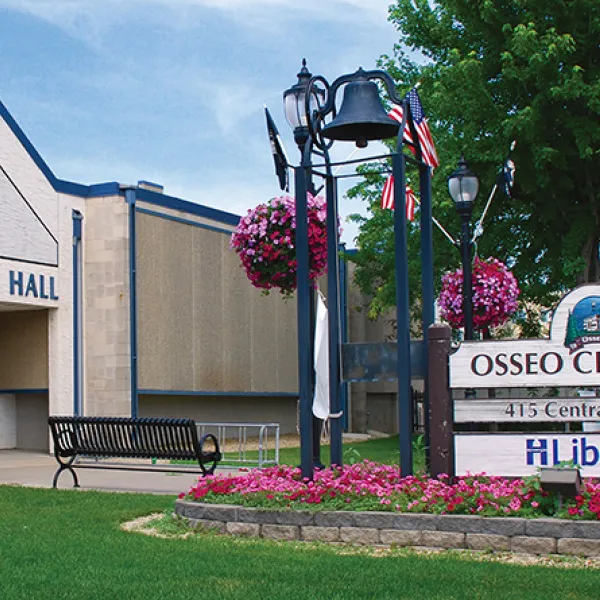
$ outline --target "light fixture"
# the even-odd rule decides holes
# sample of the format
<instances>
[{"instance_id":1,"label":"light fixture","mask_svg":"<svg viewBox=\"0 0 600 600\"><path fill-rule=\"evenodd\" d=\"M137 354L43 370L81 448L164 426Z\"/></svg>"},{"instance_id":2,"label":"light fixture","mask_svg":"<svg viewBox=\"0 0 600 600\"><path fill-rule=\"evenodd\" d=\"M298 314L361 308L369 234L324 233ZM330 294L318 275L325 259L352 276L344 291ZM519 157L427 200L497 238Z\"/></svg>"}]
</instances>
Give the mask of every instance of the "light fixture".
<instances>
[{"instance_id":1,"label":"light fixture","mask_svg":"<svg viewBox=\"0 0 600 600\"><path fill-rule=\"evenodd\" d=\"M573 498L581 493L582 482L580 472L578 468L553 467L542 467L540 470L541 486L544 491L557 493L566 498Z\"/></svg>"},{"instance_id":2,"label":"light fixture","mask_svg":"<svg viewBox=\"0 0 600 600\"><path fill-rule=\"evenodd\" d=\"M298 82L283 93L285 118L294 132L299 129L304 129L308 127L308 122L305 108L306 104L305 96L307 87L312 75L306 67L306 59L303 58L301 71L297 74ZM325 96L325 91L317 86L313 86L311 91L310 104L311 113L319 108L323 104Z\"/></svg>"},{"instance_id":3,"label":"light fixture","mask_svg":"<svg viewBox=\"0 0 600 600\"><path fill-rule=\"evenodd\" d=\"M468 167L464 157L461 156L458 164L458 168L452 173L448 179L448 187L449 193L455 204L459 213L466 212L471 213L473 204L478 194L479 188L479 179Z\"/></svg>"}]
</instances>

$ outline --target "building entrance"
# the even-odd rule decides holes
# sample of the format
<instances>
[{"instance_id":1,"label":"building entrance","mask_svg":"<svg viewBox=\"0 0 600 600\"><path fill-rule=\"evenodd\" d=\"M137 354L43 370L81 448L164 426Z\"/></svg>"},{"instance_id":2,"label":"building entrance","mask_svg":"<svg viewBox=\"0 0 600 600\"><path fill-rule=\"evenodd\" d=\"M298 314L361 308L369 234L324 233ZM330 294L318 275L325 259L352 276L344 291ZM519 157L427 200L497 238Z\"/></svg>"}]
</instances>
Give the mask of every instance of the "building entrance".
<instances>
[{"instance_id":1,"label":"building entrance","mask_svg":"<svg viewBox=\"0 0 600 600\"><path fill-rule=\"evenodd\" d=\"M48 310L36 310L11 304L0 304L0 449L48 450L48 429L47 422L49 411Z\"/></svg>"}]
</instances>

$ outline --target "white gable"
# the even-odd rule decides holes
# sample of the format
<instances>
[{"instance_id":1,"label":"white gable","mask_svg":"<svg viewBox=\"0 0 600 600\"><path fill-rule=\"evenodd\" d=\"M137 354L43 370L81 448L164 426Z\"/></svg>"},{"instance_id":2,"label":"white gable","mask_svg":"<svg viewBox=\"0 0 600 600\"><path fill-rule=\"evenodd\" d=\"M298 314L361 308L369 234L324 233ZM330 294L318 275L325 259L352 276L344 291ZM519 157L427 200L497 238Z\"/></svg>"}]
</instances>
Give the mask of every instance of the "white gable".
<instances>
[{"instance_id":1,"label":"white gable","mask_svg":"<svg viewBox=\"0 0 600 600\"><path fill-rule=\"evenodd\" d=\"M44 174L18 138L5 121L0 116L0 257L21 261L56 265L58 257L58 195Z\"/></svg>"},{"instance_id":2,"label":"white gable","mask_svg":"<svg viewBox=\"0 0 600 600\"><path fill-rule=\"evenodd\" d=\"M0 257L44 264L56 265L58 258L58 245L56 240L29 203L12 182L4 171L0 167Z\"/></svg>"}]
</instances>

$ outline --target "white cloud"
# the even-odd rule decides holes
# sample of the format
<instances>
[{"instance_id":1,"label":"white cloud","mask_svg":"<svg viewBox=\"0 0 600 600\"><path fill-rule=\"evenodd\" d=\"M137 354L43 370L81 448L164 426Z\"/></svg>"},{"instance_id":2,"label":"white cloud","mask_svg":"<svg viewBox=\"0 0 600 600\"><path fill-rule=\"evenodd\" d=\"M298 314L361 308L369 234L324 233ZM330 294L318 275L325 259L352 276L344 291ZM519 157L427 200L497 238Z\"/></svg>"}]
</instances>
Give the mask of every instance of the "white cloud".
<instances>
[{"instance_id":1,"label":"white cloud","mask_svg":"<svg viewBox=\"0 0 600 600\"><path fill-rule=\"evenodd\" d=\"M190 27L197 25L203 9L213 10L230 19L243 22L245 26L266 27L272 29L285 23L289 27L299 20L316 19L333 21L368 20L373 25L385 26L390 0L304 0L300 3L295 0L0 0L0 6L30 14L51 23L73 35L97 45L101 39L103 28L122 21L125 15L135 13L150 21L160 22L163 26Z\"/></svg>"}]
</instances>

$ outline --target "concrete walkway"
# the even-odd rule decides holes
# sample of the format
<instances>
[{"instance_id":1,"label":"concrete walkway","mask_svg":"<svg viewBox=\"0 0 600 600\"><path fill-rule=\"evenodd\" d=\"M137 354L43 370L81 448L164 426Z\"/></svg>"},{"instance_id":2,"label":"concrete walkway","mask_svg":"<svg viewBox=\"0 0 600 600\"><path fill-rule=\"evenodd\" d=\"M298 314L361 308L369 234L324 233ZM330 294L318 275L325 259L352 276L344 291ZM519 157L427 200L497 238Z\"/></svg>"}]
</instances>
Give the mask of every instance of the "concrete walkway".
<instances>
[{"instance_id":1,"label":"concrete walkway","mask_svg":"<svg viewBox=\"0 0 600 600\"><path fill-rule=\"evenodd\" d=\"M98 469L76 469L81 490L92 490L177 495L181 492L186 492L198 480L198 475L188 473L140 472ZM31 452L16 450L0 450L0 484L17 485L36 487L51 488L54 474L59 467L53 456L39 452ZM73 481L70 472L62 472L57 485L61 489L72 489ZM237 474L237 469L217 468L217 473Z\"/></svg>"}]
</instances>

